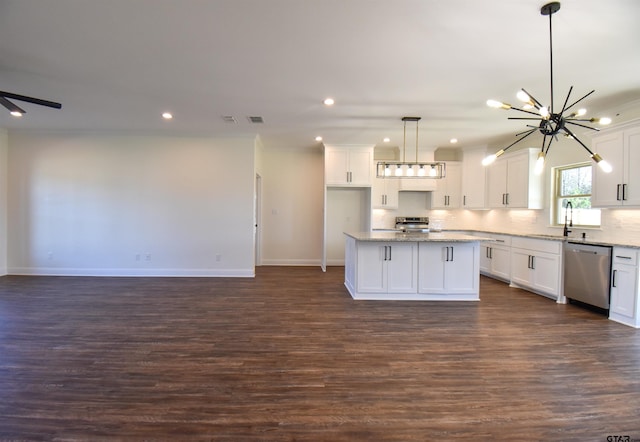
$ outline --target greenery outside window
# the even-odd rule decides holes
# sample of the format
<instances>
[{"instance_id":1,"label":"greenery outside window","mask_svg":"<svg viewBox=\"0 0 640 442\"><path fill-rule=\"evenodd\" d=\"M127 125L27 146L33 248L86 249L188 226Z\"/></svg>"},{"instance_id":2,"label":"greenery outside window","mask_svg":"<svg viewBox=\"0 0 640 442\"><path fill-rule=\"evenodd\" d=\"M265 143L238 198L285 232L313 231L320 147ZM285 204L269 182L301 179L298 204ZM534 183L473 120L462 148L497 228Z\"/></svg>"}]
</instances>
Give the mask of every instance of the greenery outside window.
<instances>
[{"instance_id":1,"label":"greenery outside window","mask_svg":"<svg viewBox=\"0 0 640 442\"><path fill-rule=\"evenodd\" d=\"M591 204L592 178L592 168L591 163L583 163L563 167L555 168L555 184L554 203L552 208L553 224L560 226L565 224L565 219L571 220L572 217L574 227L600 227L601 214L600 209L592 209ZM571 209L567 210L567 202L570 202L573 207L571 218Z\"/></svg>"}]
</instances>

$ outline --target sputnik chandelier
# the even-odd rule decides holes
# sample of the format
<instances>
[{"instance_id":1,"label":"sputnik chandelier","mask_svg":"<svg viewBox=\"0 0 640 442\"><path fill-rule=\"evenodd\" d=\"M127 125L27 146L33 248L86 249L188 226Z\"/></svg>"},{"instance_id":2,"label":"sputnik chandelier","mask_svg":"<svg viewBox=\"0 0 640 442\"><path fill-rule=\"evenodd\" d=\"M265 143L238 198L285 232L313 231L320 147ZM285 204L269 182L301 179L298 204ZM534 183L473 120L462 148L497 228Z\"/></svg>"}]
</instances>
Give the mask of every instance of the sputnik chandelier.
<instances>
[{"instance_id":1,"label":"sputnik chandelier","mask_svg":"<svg viewBox=\"0 0 640 442\"><path fill-rule=\"evenodd\" d=\"M487 100L488 106L507 110L511 109L536 116L534 117L511 117L507 119L522 120L540 120L538 125L526 124L529 130L516 134L517 140L508 146L485 158L482 163L486 166L492 163L508 149L538 130L543 135L542 146L535 167L535 172L539 174L543 171L545 158L550 148L552 143L559 133L575 140L584 148L603 171L610 172L613 168L599 155L591 151L589 147L582 142L567 125L576 126L598 131L599 129L589 126L583 123L598 123L602 125L611 124L611 118L583 118L586 113L586 109L571 110L575 106L594 92L593 90L572 103L568 104L574 86L570 87L561 110L556 113L554 106L553 61L552 28L552 15L560 9L560 2L552 2L543 6L540 11L542 15L549 16L550 66L550 106L544 106L523 88L517 94L518 99L525 103L522 108L513 107L509 104L494 100Z\"/></svg>"},{"instance_id":2,"label":"sputnik chandelier","mask_svg":"<svg viewBox=\"0 0 640 442\"><path fill-rule=\"evenodd\" d=\"M442 162L432 162L418 161L418 145L419 123L422 117L403 117L402 120L404 122L402 162L398 161L378 162L376 168L376 178L413 178L440 179L445 177L446 173L446 165ZM415 161L406 162L406 136L407 122L411 122L416 124L415 142Z\"/></svg>"}]
</instances>

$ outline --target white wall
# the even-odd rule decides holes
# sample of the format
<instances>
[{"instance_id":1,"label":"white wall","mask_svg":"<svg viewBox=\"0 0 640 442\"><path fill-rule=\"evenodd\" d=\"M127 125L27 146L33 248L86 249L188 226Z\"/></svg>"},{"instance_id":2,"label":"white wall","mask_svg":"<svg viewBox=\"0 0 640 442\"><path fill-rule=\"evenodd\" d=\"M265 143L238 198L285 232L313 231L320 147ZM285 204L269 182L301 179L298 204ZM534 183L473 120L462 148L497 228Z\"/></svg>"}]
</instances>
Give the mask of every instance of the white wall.
<instances>
[{"instance_id":1,"label":"white wall","mask_svg":"<svg viewBox=\"0 0 640 442\"><path fill-rule=\"evenodd\" d=\"M265 149L262 153L261 175L262 179L262 265L320 265L323 230L322 222L324 201L323 186L323 171L324 163L323 154L320 149Z\"/></svg>"},{"instance_id":2,"label":"white wall","mask_svg":"<svg viewBox=\"0 0 640 442\"><path fill-rule=\"evenodd\" d=\"M7 201L8 147L8 135L6 130L0 128L0 276L7 274L7 240L8 236L7 225Z\"/></svg>"},{"instance_id":3,"label":"white wall","mask_svg":"<svg viewBox=\"0 0 640 442\"><path fill-rule=\"evenodd\" d=\"M255 167L254 162L255 139L251 138L223 139L79 135L54 135L10 132L9 137L9 163L8 228L10 235L8 249L8 272L16 274L253 276L254 272L253 220Z\"/></svg>"}]
</instances>

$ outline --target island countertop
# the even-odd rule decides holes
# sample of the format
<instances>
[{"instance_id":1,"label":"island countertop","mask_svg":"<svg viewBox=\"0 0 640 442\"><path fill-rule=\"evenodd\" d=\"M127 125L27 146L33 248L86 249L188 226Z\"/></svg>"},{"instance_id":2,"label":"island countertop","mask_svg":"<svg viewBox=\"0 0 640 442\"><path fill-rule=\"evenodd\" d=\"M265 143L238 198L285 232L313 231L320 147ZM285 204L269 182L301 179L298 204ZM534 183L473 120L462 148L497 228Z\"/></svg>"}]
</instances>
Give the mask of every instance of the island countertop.
<instances>
[{"instance_id":1,"label":"island countertop","mask_svg":"<svg viewBox=\"0 0 640 442\"><path fill-rule=\"evenodd\" d=\"M373 231L369 232L345 232L346 235L359 241L374 241L397 242L466 242L489 241L495 241L491 238L487 238L459 233L449 232L431 232L425 233L382 231Z\"/></svg>"}]
</instances>

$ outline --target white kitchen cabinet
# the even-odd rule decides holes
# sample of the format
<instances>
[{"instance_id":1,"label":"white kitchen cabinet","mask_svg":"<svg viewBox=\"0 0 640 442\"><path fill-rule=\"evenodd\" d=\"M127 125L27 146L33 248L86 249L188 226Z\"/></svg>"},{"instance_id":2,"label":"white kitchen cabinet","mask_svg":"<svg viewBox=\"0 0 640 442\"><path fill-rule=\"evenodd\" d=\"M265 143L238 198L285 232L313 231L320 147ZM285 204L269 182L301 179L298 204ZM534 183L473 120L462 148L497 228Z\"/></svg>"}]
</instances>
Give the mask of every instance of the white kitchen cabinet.
<instances>
[{"instance_id":1,"label":"white kitchen cabinet","mask_svg":"<svg viewBox=\"0 0 640 442\"><path fill-rule=\"evenodd\" d=\"M481 243L480 256L480 272L485 275L505 281L510 281L511 277L511 238L505 235L483 234L482 236L493 238L495 241Z\"/></svg>"},{"instance_id":2,"label":"white kitchen cabinet","mask_svg":"<svg viewBox=\"0 0 640 442\"><path fill-rule=\"evenodd\" d=\"M413 242L360 242L357 246L357 271L356 292L361 293L417 293L416 278L418 245Z\"/></svg>"},{"instance_id":3,"label":"white kitchen cabinet","mask_svg":"<svg viewBox=\"0 0 640 442\"><path fill-rule=\"evenodd\" d=\"M610 319L636 328L640 328L640 311L639 290L638 253L636 249L614 247L613 251L609 318Z\"/></svg>"},{"instance_id":4,"label":"white kitchen cabinet","mask_svg":"<svg viewBox=\"0 0 640 442\"><path fill-rule=\"evenodd\" d=\"M398 185L398 179L374 178L372 189L372 208L377 209L397 209L399 204Z\"/></svg>"},{"instance_id":5,"label":"white kitchen cabinet","mask_svg":"<svg viewBox=\"0 0 640 442\"><path fill-rule=\"evenodd\" d=\"M418 292L424 294L468 294L477 295L479 291L479 243L420 243L418 253Z\"/></svg>"},{"instance_id":6,"label":"white kitchen cabinet","mask_svg":"<svg viewBox=\"0 0 640 442\"><path fill-rule=\"evenodd\" d=\"M543 198L542 191L543 187L542 176L534 173L535 162L539 149L530 148L503 155L486 169L487 179L486 185L488 204L489 208L539 209L543 208Z\"/></svg>"},{"instance_id":7,"label":"white kitchen cabinet","mask_svg":"<svg viewBox=\"0 0 640 442\"><path fill-rule=\"evenodd\" d=\"M637 122L612 131L602 133L592 138L592 151L598 154L612 166L612 171L608 173L604 172L597 166L592 167L592 194L591 201L593 207L635 207L640 206L640 175L637 171L637 167L640 163L640 127Z\"/></svg>"},{"instance_id":8,"label":"white kitchen cabinet","mask_svg":"<svg viewBox=\"0 0 640 442\"><path fill-rule=\"evenodd\" d=\"M511 252L511 284L522 287L557 300L561 300L562 241L542 240L519 237L513 237Z\"/></svg>"},{"instance_id":9,"label":"white kitchen cabinet","mask_svg":"<svg viewBox=\"0 0 640 442\"><path fill-rule=\"evenodd\" d=\"M465 209L486 209L485 193L486 167L482 166L482 161L486 155L486 148L478 148L463 151L462 173L462 188L461 192L462 196L461 207Z\"/></svg>"},{"instance_id":10,"label":"white kitchen cabinet","mask_svg":"<svg viewBox=\"0 0 640 442\"><path fill-rule=\"evenodd\" d=\"M325 158L325 186L342 186L365 187L371 186L374 172L373 161L373 146L325 146L324 152Z\"/></svg>"},{"instance_id":11,"label":"white kitchen cabinet","mask_svg":"<svg viewBox=\"0 0 640 442\"><path fill-rule=\"evenodd\" d=\"M446 169L446 174L444 178L436 180L436 188L431 195L431 209L455 209L460 208L461 198L461 179L462 167L460 162L446 162L445 171Z\"/></svg>"}]
</instances>

